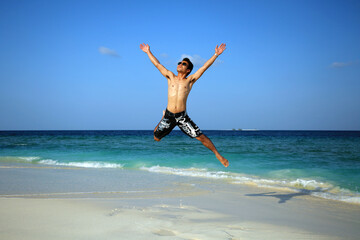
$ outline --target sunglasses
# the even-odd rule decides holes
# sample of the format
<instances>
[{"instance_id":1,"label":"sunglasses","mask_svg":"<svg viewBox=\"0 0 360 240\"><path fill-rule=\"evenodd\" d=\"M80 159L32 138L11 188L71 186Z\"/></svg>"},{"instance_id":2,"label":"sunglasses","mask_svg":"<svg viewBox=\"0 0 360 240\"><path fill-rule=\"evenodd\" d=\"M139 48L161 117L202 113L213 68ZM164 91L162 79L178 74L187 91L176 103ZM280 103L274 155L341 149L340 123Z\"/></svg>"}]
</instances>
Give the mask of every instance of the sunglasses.
<instances>
[{"instance_id":1,"label":"sunglasses","mask_svg":"<svg viewBox=\"0 0 360 240\"><path fill-rule=\"evenodd\" d=\"M182 64L183 66L187 66L187 63L183 62L178 62L178 65Z\"/></svg>"}]
</instances>

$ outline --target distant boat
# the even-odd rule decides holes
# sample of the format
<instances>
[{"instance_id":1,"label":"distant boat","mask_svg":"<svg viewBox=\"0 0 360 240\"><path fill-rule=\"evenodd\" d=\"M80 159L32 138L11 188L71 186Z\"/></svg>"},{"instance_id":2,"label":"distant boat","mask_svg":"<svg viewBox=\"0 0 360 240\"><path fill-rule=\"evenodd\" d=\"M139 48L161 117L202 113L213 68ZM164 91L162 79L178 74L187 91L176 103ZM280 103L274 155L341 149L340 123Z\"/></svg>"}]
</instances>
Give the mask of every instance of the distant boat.
<instances>
[{"instance_id":1,"label":"distant boat","mask_svg":"<svg viewBox=\"0 0 360 240\"><path fill-rule=\"evenodd\" d=\"M231 129L234 131L260 131L257 129L242 129L238 128L240 129Z\"/></svg>"}]
</instances>

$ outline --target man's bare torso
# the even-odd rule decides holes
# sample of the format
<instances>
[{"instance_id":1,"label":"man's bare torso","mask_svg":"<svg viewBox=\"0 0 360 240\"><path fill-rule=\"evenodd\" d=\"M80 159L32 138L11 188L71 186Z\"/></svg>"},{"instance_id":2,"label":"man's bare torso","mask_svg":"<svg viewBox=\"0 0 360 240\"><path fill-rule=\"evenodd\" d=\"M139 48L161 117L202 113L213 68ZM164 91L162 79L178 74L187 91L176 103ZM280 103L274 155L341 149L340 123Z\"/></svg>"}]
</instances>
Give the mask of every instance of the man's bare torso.
<instances>
[{"instance_id":1,"label":"man's bare torso","mask_svg":"<svg viewBox=\"0 0 360 240\"><path fill-rule=\"evenodd\" d=\"M176 113L181 112L186 110L186 104L188 96L191 90L193 85L193 81L191 79L187 78L183 79L179 79L177 76L174 75L167 78L168 82L168 100L167 109L171 112Z\"/></svg>"},{"instance_id":2,"label":"man's bare torso","mask_svg":"<svg viewBox=\"0 0 360 240\"><path fill-rule=\"evenodd\" d=\"M205 136L190 118L185 114L180 114L179 120L175 119L168 111L175 113L185 112L187 99L193 85L212 64L221 53L225 50L226 45L221 43L220 47L216 46L214 55L201 67L192 75L188 76L193 69L193 65L189 59L185 58L180 62L178 63L177 70L178 74L177 76L173 73L165 68L151 52L149 45L144 43L140 45L140 49L146 53L155 66L168 81L168 98L167 111L164 111L163 118L156 127L154 131L154 140L159 141L165 136L169 134L176 125L189 136L195 138L203 143L203 145L212 151L220 162L226 167L229 165L228 160L221 156L209 138Z\"/></svg>"}]
</instances>

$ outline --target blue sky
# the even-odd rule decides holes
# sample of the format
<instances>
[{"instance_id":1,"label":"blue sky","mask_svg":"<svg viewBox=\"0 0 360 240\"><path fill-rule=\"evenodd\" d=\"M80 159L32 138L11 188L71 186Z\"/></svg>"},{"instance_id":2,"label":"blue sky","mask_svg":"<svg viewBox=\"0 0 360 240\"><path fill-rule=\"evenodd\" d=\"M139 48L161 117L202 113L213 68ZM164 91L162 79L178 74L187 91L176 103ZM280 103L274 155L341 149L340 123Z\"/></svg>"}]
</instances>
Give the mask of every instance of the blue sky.
<instances>
[{"instance_id":1,"label":"blue sky","mask_svg":"<svg viewBox=\"0 0 360 240\"><path fill-rule=\"evenodd\" d=\"M167 102L167 81L151 63L146 54L139 49L140 43L148 43L153 53L165 67L175 72L177 62L184 54L194 58L194 72L213 54L216 44L227 43L225 51L194 86L188 100L188 113L201 129L212 129L253 128L267 130L360 130L360 1L184 1L10 1L2 0L0 6L0 130L98 130L153 129L160 119Z\"/></svg>"}]
</instances>

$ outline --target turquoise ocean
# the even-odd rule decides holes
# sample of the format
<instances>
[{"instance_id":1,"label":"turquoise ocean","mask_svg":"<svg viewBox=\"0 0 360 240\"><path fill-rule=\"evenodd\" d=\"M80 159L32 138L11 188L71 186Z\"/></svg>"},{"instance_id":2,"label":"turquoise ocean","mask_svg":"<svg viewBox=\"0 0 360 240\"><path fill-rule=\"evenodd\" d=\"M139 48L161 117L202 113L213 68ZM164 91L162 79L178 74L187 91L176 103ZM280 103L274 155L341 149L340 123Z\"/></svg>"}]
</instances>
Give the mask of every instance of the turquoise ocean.
<instances>
[{"instance_id":1,"label":"turquoise ocean","mask_svg":"<svg viewBox=\"0 0 360 240\"><path fill-rule=\"evenodd\" d=\"M213 142L221 154L229 160L230 165L227 169L217 160L212 152L203 146L200 142L185 135L180 131L175 130L160 142L155 142L151 131L134 131L0 131L0 166L41 166L91 168L95 169L112 168L120 170L127 169L138 171L148 171L160 174L172 174L197 178L210 178L215 180L224 181L229 184L247 184L253 186L274 188L311 194L318 197L353 203L360 204L360 131L208 131L203 131Z\"/></svg>"}]
</instances>

